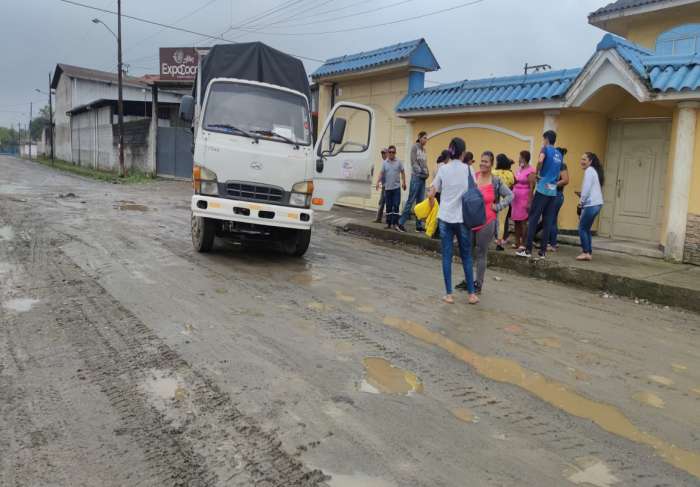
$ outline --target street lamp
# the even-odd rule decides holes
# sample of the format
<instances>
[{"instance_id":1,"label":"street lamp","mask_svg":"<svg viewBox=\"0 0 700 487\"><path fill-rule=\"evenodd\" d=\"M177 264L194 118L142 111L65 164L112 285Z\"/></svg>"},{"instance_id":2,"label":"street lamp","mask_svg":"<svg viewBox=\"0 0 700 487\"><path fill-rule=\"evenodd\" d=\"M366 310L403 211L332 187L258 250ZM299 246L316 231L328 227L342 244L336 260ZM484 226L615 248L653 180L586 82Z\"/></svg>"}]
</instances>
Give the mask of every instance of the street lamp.
<instances>
[{"instance_id":1,"label":"street lamp","mask_svg":"<svg viewBox=\"0 0 700 487\"><path fill-rule=\"evenodd\" d=\"M92 22L96 24L101 24L114 36L117 41L118 73L118 121L119 141L118 145L119 157L119 173L122 177L126 175L124 163L124 141L123 118L123 73L122 54L121 31L121 0L117 0L117 13L118 23L117 34L114 33L111 28L104 23L101 19L93 18Z\"/></svg>"},{"instance_id":2,"label":"street lamp","mask_svg":"<svg viewBox=\"0 0 700 487\"><path fill-rule=\"evenodd\" d=\"M53 117L52 100L51 77L51 73L49 73L49 88L48 93L41 90L37 88L35 91L42 94L48 94L49 100L49 131L50 149L52 165L54 164L54 126Z\"/></svg>"}]
</instances>

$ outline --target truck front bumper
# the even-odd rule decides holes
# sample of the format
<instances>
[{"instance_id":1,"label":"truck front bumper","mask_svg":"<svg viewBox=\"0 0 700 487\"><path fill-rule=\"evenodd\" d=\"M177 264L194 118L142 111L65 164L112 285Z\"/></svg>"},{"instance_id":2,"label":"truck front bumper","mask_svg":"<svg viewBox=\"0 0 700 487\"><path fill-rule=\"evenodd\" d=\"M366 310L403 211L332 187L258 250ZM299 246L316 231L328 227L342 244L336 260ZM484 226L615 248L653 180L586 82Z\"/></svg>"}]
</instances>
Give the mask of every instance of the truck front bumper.
<instances>
[{"instance_id":1,"label":"truck front bumper","mask_svg":"<svg viewBox=\"0 0 700 487\"><path fill-rule=\"evenodd\" d=\"M281 206L200 195L193 195L191 202L192 213L196 216L227 221L232 221L257 225L304 230L309 230L313 222L313 210L286 206Z\"/></svg>"}]
</instances>

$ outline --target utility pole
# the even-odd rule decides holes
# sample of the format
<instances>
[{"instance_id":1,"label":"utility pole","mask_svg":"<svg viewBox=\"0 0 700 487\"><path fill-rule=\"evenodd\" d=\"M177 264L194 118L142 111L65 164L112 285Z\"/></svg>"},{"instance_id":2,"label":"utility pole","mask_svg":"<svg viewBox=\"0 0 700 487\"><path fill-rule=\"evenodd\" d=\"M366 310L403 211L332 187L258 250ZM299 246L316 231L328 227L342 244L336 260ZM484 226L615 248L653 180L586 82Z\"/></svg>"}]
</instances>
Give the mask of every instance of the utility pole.
<instances>
[{"instance_id":1,"label":"utility pole","mask_svg":"<svg viewBox=\"0 0 700 487\"><path fill-rule=\"evenodd\" d=\"M51 160L53 166L54 164L54 124L53 120L52 97L52 91L51 84L52 86L51 72L49 72L49 84L48 88L49 98L49 130L50 144Z\"/></svg>"},{"instance_id":2,"label":"utility pole","mask_svg":"<svg viewBox=\"0 0 700 487\"><path fill-rule=\"evenodd\" d=\"M32 102L30 102L29 120L28 129L28 140L29 144L28 145L28 149L29 159L32 160L32 154L31 149L32 141L31 132L32 112Z\"/></svg>"},{"instance_id":3,"label":"utility pole","mask_svg":"<svg viewBox=\"0 0 700 487\"><path fill-rule=\"evenodd\" d=\"M123 85L122 46L121 11L121 0L117 0L118 20L117 38L118 50L118 128L119 134L118 138L119 142L118 146L119 152L119 166L120 176L124 177L126 174L124 162L124 141L123 118Z\"/></svg>"}]
</instances>

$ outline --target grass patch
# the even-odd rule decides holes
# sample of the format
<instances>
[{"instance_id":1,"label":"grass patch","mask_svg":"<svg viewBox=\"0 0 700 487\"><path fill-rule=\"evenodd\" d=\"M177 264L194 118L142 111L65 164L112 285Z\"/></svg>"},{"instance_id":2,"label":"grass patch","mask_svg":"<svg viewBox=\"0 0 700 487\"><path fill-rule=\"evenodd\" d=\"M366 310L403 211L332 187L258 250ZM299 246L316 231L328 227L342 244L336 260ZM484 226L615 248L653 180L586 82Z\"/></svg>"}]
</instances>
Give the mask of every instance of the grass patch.
<instances>
[{"instance_id":1,"label":"grass patch","mask_svg":"<svg viewBox=\"0 0 700 487\"><path fill-rule=\"evenodd\" d=\"M153 175L136 170L130 170L126 177L120 177L116 172L80 166L64 160L57 159L52 163L51 159L44 156L33 159L33 160L49 167L74 174L94 179L117 184L136 184L149 182L155 179Z\"/></svg>"}]
</instances>

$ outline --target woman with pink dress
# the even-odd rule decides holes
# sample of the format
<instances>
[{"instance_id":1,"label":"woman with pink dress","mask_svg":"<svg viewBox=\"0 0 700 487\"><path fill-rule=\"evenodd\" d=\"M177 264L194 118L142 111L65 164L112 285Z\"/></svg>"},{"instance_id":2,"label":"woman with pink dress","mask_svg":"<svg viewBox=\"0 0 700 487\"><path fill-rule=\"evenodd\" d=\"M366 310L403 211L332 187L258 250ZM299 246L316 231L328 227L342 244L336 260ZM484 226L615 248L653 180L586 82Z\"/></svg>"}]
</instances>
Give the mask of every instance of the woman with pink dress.
<instances>
[{"instance_id":1,"label":"woman with pink dress","mask_svg":"<svg viewBox=\"0 0 700 487\"><path fill-rule=\"evenodd\" d=\"M513 188L513 198L511 214L511 218L514 222L515 226L515 242L513 246L514 249L523 250L525 241L527 234L527 227L530 207L536 182L536 170L530 164L531 155L529 151L521 151L519 159L519 168L515 174L515 184Z\"/></svg>"}]
</instances>

